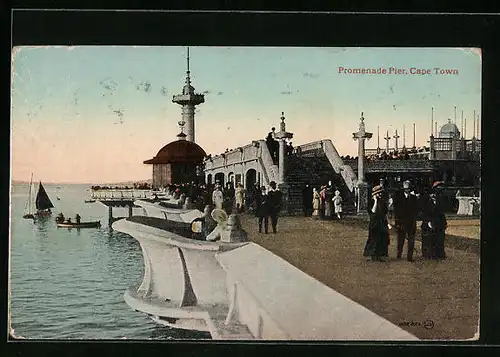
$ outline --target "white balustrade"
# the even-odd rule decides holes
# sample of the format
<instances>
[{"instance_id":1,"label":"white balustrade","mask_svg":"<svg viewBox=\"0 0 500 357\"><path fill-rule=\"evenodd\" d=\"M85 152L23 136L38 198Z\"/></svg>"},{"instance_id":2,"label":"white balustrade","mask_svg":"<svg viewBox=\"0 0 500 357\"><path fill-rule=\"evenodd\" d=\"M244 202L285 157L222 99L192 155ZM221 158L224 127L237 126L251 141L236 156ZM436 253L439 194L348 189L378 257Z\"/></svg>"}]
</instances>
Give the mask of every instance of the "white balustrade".
<instances>
[{"instance_id":1,"label":"white balustrade","mask_svg":"<svg viewBox=\"0 0 500 357\"><path fill-rule=\"evenodd\" d=\"M217 254L217 259L227 274L227 286L229 293L229 312L224 325L229 326L233 323L246 325L255 339L274 340L418 340L416 337L371 311L337 292L296 268L275 254L256 244L250 243L237 249Z\"/></svg>"},{"instance_id":2,"label":"white balustrade","mask_svg":"<svg viewBox=\"0 0 500 357\"><path fill-rule=\"evenodd\" d=\"M273 181L278 182L278 166L274 164L273 160L270 153L265 140L260 140L259 142L261 150L261 155L262 163L264 167L270 181Z\"/></svg>"},{"instance_id":3,"label":"white balustrade","mask_svg":"<svg viewBox=\"0 0 500 357\"><path fill-rule=\"evenodd\" d=\"M99 189L97 190L91 190L91 198L94 199L117 200L130 199L145 198L153 192L150 190L123 189Z\"/></svg>"}]
</instances>

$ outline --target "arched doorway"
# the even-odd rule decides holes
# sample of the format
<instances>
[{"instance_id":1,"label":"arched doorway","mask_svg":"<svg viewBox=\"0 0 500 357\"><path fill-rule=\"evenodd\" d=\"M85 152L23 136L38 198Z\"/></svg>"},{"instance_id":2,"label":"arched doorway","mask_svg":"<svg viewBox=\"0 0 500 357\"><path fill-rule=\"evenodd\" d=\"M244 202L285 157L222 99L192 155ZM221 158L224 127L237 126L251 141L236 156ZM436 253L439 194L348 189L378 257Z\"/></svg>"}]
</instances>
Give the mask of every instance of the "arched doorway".
<instances>
[{"instance_id":1,"label":"arched doorway","mask_svg":"<svg viewBox=\"0 0 500 357\"><path fill-rule=\"evenodd\" d=\"M212 184L212 174L208 174L207 177L207 184Z\"/></svg>"},{"instance_id":2,"label":"arched doorway","mask_svg":"<svg viewBox=\"0 0 500 357\"><path fill-rule=\"evenodd\" d=\"M246 172L245 177L245 182L244 184L247 189L253 186L257 183L257 173L255 169L250 169Z\"/></svg>"},{"instance_id":3,"label":"arched doorway","mask_svg":"<svg viewBox=\"0 0 500 357\"><path fill-rule=\"evenodd\" d=\"M220 172L220 173L215 174L215 177L214 178L216 183L218 182L222 187L225 183L224 177L224 173Z\"/></svg>"}]
</instances>

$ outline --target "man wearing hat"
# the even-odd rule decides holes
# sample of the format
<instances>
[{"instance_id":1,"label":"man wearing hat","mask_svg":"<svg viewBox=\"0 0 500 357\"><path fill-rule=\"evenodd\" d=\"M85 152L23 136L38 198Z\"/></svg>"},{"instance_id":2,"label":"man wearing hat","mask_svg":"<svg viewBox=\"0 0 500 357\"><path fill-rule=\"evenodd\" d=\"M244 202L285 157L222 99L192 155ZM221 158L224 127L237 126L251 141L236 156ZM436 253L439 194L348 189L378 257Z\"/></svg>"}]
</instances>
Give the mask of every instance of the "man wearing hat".
<instances>
[{"instance_id":1,"label":"man wearing hat","mask_svg":"<svg viewBox=\"0 0 500 357\"><path fill-rule=\"evenodd\" d=\"M397 258L401 260L405 239L409 240L408 241L407 261L413 262L413 255L415 243L416 223L416 218L418 211L418 203L416 195L412 192L410 192L410 181L404 181L402 190L396 192L393 197L392 202L394 212L395 226L397 233Z\"/></svg>"},{"instance_id":2,"label":"man wearing hat","mask_svg":"<svg viewBox=\"0 0 500 357\"><path fill-rule=\"evenodd\" d=\"M271 181L270 186L271 188L268 193L268 204L269 204L267 212L268 217L270 217L273 231L273 233L277 234L277 229L278 215L281 210L282 204L282 194L278 189L277 191L277 186L275 181Z\"/></svg>"},{"instance_id":3,"label":"man wearing hat","mask_svg":"<svg viewBox=\"0 0 500 357\"><path fill-rule=\"evenodd\" d=\"M445 232L447 225L445 214L442 206L437 194L442 182L438 181L433 183L432 187L429 193L428 197L423 206L423 213L421 231L422 229L422 254L425 259L446 259L445 249L444 251Z\"/></svg>"},{"instance_id":4,"label":"man wearing hat","mask_svg":"<svg viewBox=\"0 0 500 357\"><path fill-rule=\"evenodd\" d=\"M256 194L255 201L256 208L255 210L255 214L258 218L258 232L261 233L262 231L262 226L264 222L264 230L267 235L268 231L268 219L267 215L268 205L268 197L266 191L266 186L261 186Z\"/></svg>"}]
</instances>

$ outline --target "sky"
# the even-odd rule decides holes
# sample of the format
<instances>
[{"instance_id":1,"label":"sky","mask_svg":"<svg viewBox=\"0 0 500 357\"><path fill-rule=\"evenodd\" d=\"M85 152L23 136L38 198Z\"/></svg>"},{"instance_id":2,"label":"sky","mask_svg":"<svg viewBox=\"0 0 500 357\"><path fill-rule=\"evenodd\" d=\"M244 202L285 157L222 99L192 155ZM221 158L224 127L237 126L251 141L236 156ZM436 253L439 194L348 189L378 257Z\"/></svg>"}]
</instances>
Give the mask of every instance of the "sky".
<instances>
[{"instance_id":1,"label":"sky","mask_svg":"<svg viewBox=\"0 0 500 357\"><path fill-rule=\"evenodd\" d=\"M481 119L481 53L479 49L437 48L382 48L190 47L191 81L197 92L205 94L205 103L196 107L195 121L196 141L207 153L212 155L264 138L273 126L279 128L281 112L285 112L287 131L294 133L293 146L330 138L341 155L357 155L357 143L352 138L352 133L358 130L359 119L363 111L366 129L374 135L366 144L367 148L377 148L377 126L380 133L380 146L385 147L384 135L388 129L391 137L396 129L402 137L403 125L406 130L406 146L413 145L413 123L416 124L416 146L426 145L430 134L432 106L439 126L454 119L460 130L462 111L467 124L466 136L471 138L473 130L473 111ZM88 46L73 47L54 46L50 47L17 47L12 51L11 166L11 179L28 181L32 172L36 181L74 183L101 183L151 179L152 167L142 162L153 157L163 146L174 140L180 131L181 107L172 102L172 96L181 93L186 74L186 47ZM348 71L361 68L386 69L386 74L356 74ZM425 74L413 73L415 68L429 70ZM399 74L390 72L390 67L400 69ZM436 73L434 68L441 68L445 74Z\"/></svg>"}]
</instances>

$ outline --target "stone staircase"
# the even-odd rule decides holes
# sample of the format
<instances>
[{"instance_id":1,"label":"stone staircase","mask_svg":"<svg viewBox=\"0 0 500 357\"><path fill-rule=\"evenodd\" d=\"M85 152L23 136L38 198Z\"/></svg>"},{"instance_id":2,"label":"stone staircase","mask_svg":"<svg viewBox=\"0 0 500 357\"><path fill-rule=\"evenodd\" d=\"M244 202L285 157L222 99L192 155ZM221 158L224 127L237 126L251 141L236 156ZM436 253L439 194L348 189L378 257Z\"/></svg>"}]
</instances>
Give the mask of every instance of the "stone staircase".
<instances>
[{"instance_id":1,"label":"stone staircase","mask_svg":"<svg viewBox=\"0 0 500 357\"><path fill-rule=\"evenodd\" d=\"M288 201L287 208L288 214L295 215L299 215L303 214L302 201L302 191L307 182L314 188L320 189L321 186L326 184L331 180L334 187L339 190L343 200L343 213L347 214L356 212L355 205L354 196L345 183L340 173L336 173L325 154L320 150L315 150L302 153L300 156L296 155L287 156L285 179L288 185Z\"/></svg>"}]
</instances>

